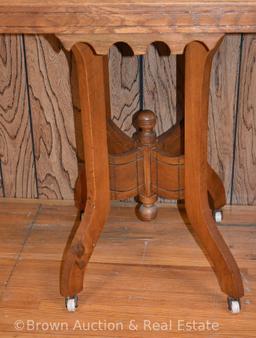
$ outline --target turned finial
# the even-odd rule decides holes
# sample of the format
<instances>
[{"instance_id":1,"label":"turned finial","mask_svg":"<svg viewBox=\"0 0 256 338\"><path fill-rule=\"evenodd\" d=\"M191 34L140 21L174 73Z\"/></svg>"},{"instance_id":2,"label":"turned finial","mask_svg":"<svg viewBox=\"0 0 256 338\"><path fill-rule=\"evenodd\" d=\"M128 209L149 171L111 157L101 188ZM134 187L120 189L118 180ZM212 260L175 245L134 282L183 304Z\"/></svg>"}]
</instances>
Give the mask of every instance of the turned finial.
<instances>
[{"instance_id":1,"label":"turned finial","mask_svg":"<svg viewBox=\"0 0 256 338\"><path fill-rule=\"evenodd\" d=\"M156 116L153 111L148 110L144 110L137 113L135 121L135 126L137 130L137 135L138 139L142 145L153 145L156 141L156 134L154 130L156 123Z\"/></svg>"}]
</instances>

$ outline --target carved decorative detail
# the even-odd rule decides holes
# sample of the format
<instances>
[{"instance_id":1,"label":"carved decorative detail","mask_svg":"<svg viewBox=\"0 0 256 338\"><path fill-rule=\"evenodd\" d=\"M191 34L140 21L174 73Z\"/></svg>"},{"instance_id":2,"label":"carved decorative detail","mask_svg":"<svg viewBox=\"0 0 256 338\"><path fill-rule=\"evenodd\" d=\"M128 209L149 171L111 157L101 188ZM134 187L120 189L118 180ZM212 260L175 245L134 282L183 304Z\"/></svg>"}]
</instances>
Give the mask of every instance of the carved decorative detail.
<instances>
[{"instance_id":1,"label":"carved decorative detail","mask_svg":"<svg viewBox=\"0 0 256 338\"><path fill-rule=\"evenodd\" d=\"M123 133L109 119L108 128L108 138L110 178L111 199L116 200L137 196L139 203L136 209L137 216L144 221L152 220L157 214L157 210L155 203L159 196L171 199L182 199L184 196L184 159L181 152L172 154L173 149L182 149L182 145L177 145L177 142L182 142L180 127L173 128L167 133L157 138L154 128L157 122L155 114L151 111L139 111L134 118L134 124L136 131L132 139Z\"/></svg>"},{"instance_id":2,"label":"carved decorative detail","mask_svg":"<svg viewBox=\"0 0 256 338\"><path fill-rule=\"evenodd\" d=\"M137 131L134 136L137 142L137 146L143 153L143 180L144 178L143 190L138 197L140 203L136 209L137 215L141 220L145 221L154 219L157 215L157 209L155 203L157 200L157 195L153 192L152 185L153 187L152 180L153 177L152 172L152 166L154 166L152 155L152 151L155 149L157 142L156 134L154 130L156 123L156 116L152 111L146 110L138 113L134 120L134 124Z\"/></svg>"},{"instance_id":3,"label":"carved decorative detail","mask_svg":"<svg viewBox=\"0 0 256 338\"><path fill-rule=\"evenodd\" d=\"M171 33L153 34L144 34L140 33L128 34L106 34L108 35L100 34L87 34L57 35L57 37L61 42L66 50L71 50L76 43L83 42L91 46L94 50L96 54L103 55L107 55L111 46L121 41L127 43L136 55L146 54L149 45L158 42L166 44L169 48L172 54L181 54L184 52L186 45L193 41L200 41L210 50L214 48L217 43L223 36L223 34L215 33L195 33L197 34L189 33L179 33L169 32Z\"/></svg>"}]
</instances>

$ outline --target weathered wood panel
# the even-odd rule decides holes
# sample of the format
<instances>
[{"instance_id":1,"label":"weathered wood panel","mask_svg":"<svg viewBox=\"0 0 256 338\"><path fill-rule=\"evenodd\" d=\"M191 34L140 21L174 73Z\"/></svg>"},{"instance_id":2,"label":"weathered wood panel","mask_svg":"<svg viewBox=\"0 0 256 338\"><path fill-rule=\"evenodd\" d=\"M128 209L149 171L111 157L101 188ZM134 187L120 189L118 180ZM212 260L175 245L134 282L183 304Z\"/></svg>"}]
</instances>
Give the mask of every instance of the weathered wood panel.
<instances>
[{"instance_id":1,"label":"weathered wood panel","mask_svg":"<svg viewBox=\"0 0 256 338\"><path fill-rule=\"evenodd\" d=\"M144 58L143 67L143 95L144 109L148 109L153 111L157 115L156 133L159 135L167 130L176 123L176 55L168 55L168 47L164 48L164 46L160 45L156 47L154 45L150 45Z\"/></svg>"},{"instance_id":2,"label":"weathered wood panel","mask_svg":"<svg viewBox=\"0 0 256 338\"><path fill-rule=\"evenodd\" d=\"M231 189L234 139L237 95L240 54L240 45L241 37L237 35L226 37L221 46L214 59L211 82L209 121L209 161L214 168L219 174L224 182L226 189L228 199L230 201ZM177 60L175 56L167 56L166 51L158 52L159 48L158 49L151 45L144 59L143 76L144 79L143 84L144 107L152 110L156 113L158 118L157 129L158 134L162 133L176 123L176 110L178 109L176 92L177 86L177 77L181 74L177 74Z\"/></svg>"},{"instance_id":3,"label":"weathered wood panel","mask_svg":"<svg viewBox=\"0 0 256 338\"><path fill-rule=\"evenodd\" d=\"M35 36L25 36L25 44L28 72L29 95L32 115L32 119L37 177L39 198L62 199L73 199L73 191L77 174L77 165L74 126L74 118L71 95L70 84L70 76L68 62L64 52L61 50L57 40Z\"/></svg>"},{"instance_id":4,"label":"weathered wood panel","mask_svg":"<svg viewBox=\"0 0 256 338\"><path fill-rule=\"evenodd\" d=\"M58 42L44 37L25 36L27 75L22 41L21 37L2 36L0 40L0 153L5 193L6 197L38 197L35 173L37 178L39 198L72 199L77 172L76 151L79 158L83 158L81 139L79 101L76 90L76 77L73 60L69 63L64 52L60 50ZM248 35L244 37L242 56L240 90L238 90L240 63L240 55L241 35L226 36L214 60L211 83L209 125L209 161L224 181L227 193L228 201L232 200L236 204L256 204L256 179L255 175L256 157L256 104L254 92L256 71L255 66L255 36ZM158 116L157 133L162 133L176 122L177 96L177 61L175 56L169 56L164 47L149 46L146 57L132 56L128 46L112 46L109 55L110 83L112 115L114 122L129 135L133 135L132 118L134 113L142 108L154 110ZM73 94L73 107L71 98L70 81L74 87ZM29 100L26 88L26 74L28 78L29 90ZM0 196L4 195L0 176ZM32 122L33 133L29 127ZM234 136L237 131L237 138L235 142ZM74 132L74 118L76 127ZM32 121L30 117L30 105Z\"/></svg>"},{"instance_id":5,"label":"weathered wood panel","mask_svg":"<svg viewBox=\"0 0 256 338\"><path fill-rule=\"evenodd\" d=\"M0 37L0 151L2 172L6 197L24 197L33 198L37 197L32 141L30 124L29 107L26 82L26 74L22 36L10 36L6 35Z\"/></svg>"},{"instance_id":6,"label":"weathered wood panel","mask_svg":"<svg viewBox=\"0 0 256 338\"><path fill-rule=\"evenodd\" d=\"M132 120L133 116L140 108L140 66L139 57L130 55L129 56L122 57L130 52L124 45L121 49L114 45L110 50L109 55L110 60L109 63L110 85L111 99L111 112L113 121L127 134L131 136L134 132L134 129L132 125Z\"/></svg>"},{"instance_id":7,"label":"weathered wood panel","mask_svg":"<svg viewBox=\"0 0 256 338\"><path fill-rule=\"evenodd\" d=\"M228 204L230 202L232 185L233 153L235 129L235 125L237 106L237 100L239 77L240 53L241 36L239 35L226 36L214 58L211 79L211 83L209 103L209 115L208 158L211 165L219 175L223 182L226 190Z\"/></svg>"},{"instance_id":8,"label":"weathered wood panel","mask_svg":"<svg viewBox=\"0 0 256 338\"><path fill-rule=\"evenodd\" d=\"M237 129L236 148L234 174L233 204L256 205L256 92L255 94L256 86L256 35L244 35L241 63L241 73L239 91L239 100L237 122Z\"/></svg>"}]
</instances>

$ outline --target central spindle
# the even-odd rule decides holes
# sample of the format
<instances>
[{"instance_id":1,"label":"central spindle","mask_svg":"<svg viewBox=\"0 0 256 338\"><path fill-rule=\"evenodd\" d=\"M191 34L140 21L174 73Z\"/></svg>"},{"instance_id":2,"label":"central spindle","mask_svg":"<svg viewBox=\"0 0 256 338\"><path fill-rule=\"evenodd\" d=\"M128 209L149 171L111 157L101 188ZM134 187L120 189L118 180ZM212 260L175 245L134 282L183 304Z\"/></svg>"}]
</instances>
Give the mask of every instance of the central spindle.
<instances>
[{"instance_id":1,"label":"central spindle","mask_svg":"<svg viewBox=\"0 0 256 338\"><path fill-rule=\"evenodd\" d=\"M152 111L146 110L137 113L134 123L137 131L134 136L136 140L138 148L142 148L143 156L144 183L143 192L138 195L139 204L136 209L137 216L143 221L148 221L154 219L157 215L157 206L154 204L157 200L157 195L153 191L152 186L152 150L155 149L157 142L156 134L154 128L156 124L156 115Z\"/></svg>"}]
</instances>

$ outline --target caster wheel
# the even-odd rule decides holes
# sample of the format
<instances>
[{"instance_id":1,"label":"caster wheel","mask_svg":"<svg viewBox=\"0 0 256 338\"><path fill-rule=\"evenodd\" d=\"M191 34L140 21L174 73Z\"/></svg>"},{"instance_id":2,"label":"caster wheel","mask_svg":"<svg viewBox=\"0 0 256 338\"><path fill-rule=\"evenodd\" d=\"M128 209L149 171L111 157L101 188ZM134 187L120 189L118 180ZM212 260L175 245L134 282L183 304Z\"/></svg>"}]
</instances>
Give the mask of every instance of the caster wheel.
<instances>
[{"instance_id":1,"label":"caster wheel","mask_svg":"<svg viewBox=\"0 0 256 338\"><path fill-rule=\"evenodd\" d=\"M228 304L228 308L231 313L236 314L240 313L241 309L240 300L238 299L234 299L230 297L229 296L227 300Z\"/></svg>"},{"instance_id":2,"label":"caster wheel","mask_svg":"<svg viewBox=\"0 0 256 338\"><path fill-rule=\"evenodd\" d=\"M214 210L213 212L213 216L216 223L221 223L223 219L223 212L220 210Z\"/></svg>"},{"instance_id":3,"label":"caster wheel","mask_svg":"<svg viewBox=\"0 0 256 338\"><path fill-rule=\"evenodd\" d=\"M78 297L76 296L72 297L66 297L65 300L65 304L68 311L69 312L75 312L77 307L78 307Z\"/></svg>"}]
</instances>

